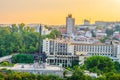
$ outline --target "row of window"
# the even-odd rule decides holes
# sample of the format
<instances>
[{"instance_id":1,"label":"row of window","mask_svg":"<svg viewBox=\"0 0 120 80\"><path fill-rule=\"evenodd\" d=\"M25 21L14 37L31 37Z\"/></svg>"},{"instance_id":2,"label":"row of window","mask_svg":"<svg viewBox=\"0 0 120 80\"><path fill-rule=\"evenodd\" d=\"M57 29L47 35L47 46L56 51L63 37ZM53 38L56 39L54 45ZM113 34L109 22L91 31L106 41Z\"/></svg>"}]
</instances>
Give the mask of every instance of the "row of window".
<instances>
[{"instance_id":1,"label":"row of window","mask_svg":"<svg viewBox=\"0 0 120 80\"><path fill-rule=\"evenodd\" d=\"M89 53L89 55L93 55L91 56L96 55L107 56L112 56L112 54L102 53L104 54L93 53Z\"/></svg>"},{"instance_id":2,"label":"row of window","mask_svg":"<svg viewBox=\"0 0 120 80\"><path fill-rule=\"evenodd\" d=\"M100 47L102 46L97 47L91 46L85 46L87 47L83 46L75 46L74 49L75 51L79 51L90 52L110 52L111 54L112 50L112 47L108 46L104 47L106 46Z\"/></svg>"}]
</instances>

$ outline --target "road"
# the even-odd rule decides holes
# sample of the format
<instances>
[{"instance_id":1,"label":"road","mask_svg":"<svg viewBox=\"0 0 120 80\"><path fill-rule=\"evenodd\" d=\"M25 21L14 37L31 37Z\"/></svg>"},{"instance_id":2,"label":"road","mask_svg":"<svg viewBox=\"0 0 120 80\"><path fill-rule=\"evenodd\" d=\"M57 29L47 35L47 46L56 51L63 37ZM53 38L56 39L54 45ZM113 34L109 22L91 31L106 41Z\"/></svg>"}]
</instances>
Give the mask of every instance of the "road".
<instances>
[{"instance_id":1,"label":"road","mask_svg":"<svg viewBox=\"0 0 120 80\"><path fill-rule=\"evenodd\" d=\"M12 55L5 56L0 58L0 62L2 62L10 59L10 57L11 59L13 55L18 55L16 54L10 54Z\"/></svg>"}]
</instances>

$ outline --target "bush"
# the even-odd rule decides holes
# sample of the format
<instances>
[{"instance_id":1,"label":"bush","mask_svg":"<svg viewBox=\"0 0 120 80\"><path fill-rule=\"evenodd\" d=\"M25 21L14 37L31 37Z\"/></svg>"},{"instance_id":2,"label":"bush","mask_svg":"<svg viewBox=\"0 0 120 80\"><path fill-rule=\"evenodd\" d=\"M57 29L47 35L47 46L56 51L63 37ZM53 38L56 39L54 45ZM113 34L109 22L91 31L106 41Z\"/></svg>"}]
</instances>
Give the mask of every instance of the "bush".
<instances>
[{"instance_id":1,"label":"bush","mask_svg":"<svg viewBox=\"0 0 120 80\"><path fill-rule=\"evenodd\" d=\"M12 62L15 63L33 63L34 59L32 55L30 54L19 54L12 57Z\"/></svg>"},{"instance_id":2,"label":"bush","mask_svg":"<svg viewBox=\"0 0 120 80\"><path fill-rule=\"evenodd\" d=\"M3 66L8 66L9 64L9 62L2 62L0 65Z\"/></svg>"},{"instance_id":3,"label":"bush","mask_svg":"<svg viewBox=\"0 0 120 80\"><path fill-rule=\"evenodd\" d=\"M4 66L2 67L6 66L9 66L10 67L15 65L6 61L5 61L1 63L0 62L0 66Z\"/></svg>"}]
</instances>

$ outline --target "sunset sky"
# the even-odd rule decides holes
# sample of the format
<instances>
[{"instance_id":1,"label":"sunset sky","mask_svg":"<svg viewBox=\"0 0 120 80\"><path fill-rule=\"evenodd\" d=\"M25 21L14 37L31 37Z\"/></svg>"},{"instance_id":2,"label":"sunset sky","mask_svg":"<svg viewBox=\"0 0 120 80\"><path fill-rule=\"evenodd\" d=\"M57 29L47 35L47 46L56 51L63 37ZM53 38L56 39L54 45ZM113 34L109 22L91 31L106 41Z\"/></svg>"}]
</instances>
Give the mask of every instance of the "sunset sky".
<instances>
[{"instance_id":1,"label":"sunset sky","mask_svg":"<svg viewBox=\"0 0 120 80\"><path fill-rule=\"evenodd\" d=\"M26 23L34 23L51 24L65 24L65 19L68 14L71 13L76 20L76 24L81 24L85 18L91 20L92 23L97 20L102 21L120 21L120 0L0 0L0 23L19 23L23 22Z\"/></svg>"}]
</instances>

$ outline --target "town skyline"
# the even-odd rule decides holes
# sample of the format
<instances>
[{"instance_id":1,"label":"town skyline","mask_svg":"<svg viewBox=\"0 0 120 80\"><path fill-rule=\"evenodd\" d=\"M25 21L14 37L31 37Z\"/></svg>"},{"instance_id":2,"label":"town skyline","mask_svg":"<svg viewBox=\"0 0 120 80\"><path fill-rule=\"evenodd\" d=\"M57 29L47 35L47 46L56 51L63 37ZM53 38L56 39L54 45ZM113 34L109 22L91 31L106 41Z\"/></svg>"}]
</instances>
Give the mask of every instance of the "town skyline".
<instances>
[{"instance_id":1,"label":"town skyline","mask_svg":"<svg viewBox=\"0 0 120 80\"><path fill-rule=\"evenodd\" d=\"M119 6L120 2L119 0L73 0L64 0L66 1L60 0L51 0L53 1L45 0L35 0L37 1L31 0L25 0L27 1L21 0L1 0L0 3L0 7L1 13L0 18L0 23L6 24L15 23L41 23L51 25L55 24L56 25L65 24L66 16L71 13L76 20L76 24L82 24L85 18L91 21L91 23L94 23L96 21L120 21L120 13L119 9L120 5Z\"/></svg>"}]
</instances>

